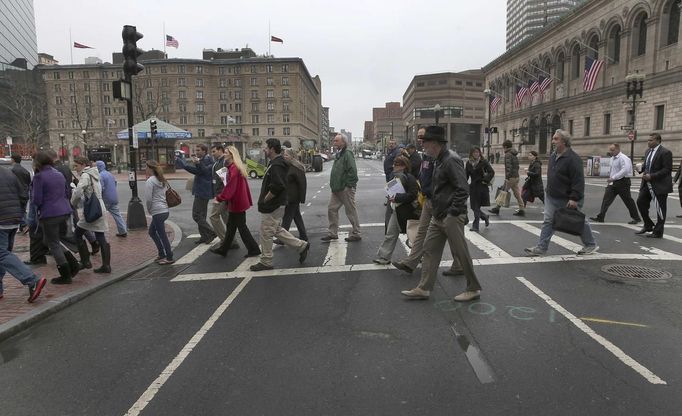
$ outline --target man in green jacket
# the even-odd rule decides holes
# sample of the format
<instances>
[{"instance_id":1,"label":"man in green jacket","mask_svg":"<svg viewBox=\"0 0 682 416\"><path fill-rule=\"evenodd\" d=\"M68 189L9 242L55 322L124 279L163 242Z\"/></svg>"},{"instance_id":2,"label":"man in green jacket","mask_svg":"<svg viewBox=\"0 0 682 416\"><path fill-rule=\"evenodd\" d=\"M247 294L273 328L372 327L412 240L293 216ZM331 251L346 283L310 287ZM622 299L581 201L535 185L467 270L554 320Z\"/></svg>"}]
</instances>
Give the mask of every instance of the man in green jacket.
<instances>
[{"instance_id":1,"label":"man in green jacket","mask_svg":"<svg viewBox=\"0 0 682 416\"><path fill-rule=\"evenodd\" d=\"M336 157L331 171L330 182L331 196L328 207L328 218L329 222L328 233L326 236L322 237L322 241L327 242L338 239L339 217L338 210L344 205L346 214L352 226L352 230L349 236L345 240L349 242L361 241L360 230L360 224L358 218L355 200L356 187L358 180L356 164L352 152L347 149L348 140L342 133L335 136L333 143L337 150Z\"/></svg>"}]
</instances>

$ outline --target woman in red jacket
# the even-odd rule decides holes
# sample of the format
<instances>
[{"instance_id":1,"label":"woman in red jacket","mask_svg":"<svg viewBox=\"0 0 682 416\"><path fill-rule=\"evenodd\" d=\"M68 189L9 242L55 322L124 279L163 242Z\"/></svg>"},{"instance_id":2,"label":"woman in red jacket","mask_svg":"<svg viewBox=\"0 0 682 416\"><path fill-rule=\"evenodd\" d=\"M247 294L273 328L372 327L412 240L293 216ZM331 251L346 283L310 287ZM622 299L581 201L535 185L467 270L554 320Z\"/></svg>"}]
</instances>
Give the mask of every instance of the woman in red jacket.
<instances>
[{"instance_id":1,"label":"woman in red jacket","mask_svg":"<svg viewBox=\"0 0 682 416\"><path fill-rule=\"evenodd\" d=\"M225 154L224 163L228 170L226 179L226 183L221 194L216 197L217 202L227 201L226 208L229 213L228 221L226 227L225 237L219 247L210 250L214 253L226 256L228 250L231 246L237 230L238 230L241 238L248 251L245 257L259 256L261 253L260 249L250 232L246 224L246 212L252 205L252 200L247 180L247 171L238 151L234 146L227 146Z\"/></svg>"}]
</instances>

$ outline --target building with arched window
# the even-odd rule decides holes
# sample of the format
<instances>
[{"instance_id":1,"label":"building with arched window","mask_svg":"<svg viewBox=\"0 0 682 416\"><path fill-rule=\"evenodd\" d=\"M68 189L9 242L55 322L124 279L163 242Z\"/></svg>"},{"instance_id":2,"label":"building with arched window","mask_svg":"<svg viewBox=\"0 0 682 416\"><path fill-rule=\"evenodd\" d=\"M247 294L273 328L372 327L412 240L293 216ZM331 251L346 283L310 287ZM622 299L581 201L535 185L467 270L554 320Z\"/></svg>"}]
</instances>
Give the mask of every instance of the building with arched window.
<instances>
[{"instance_id":1,"label":"building with arched window","mask_svg":"<svg viewBox=\"0 0 682 416\"><path fill-rule=\"evenodd\" d=\"M615 142L628 145L628 130L637 131L634 150L636 160L644 154L647 136L652 132L661 133L666 146L677 156L682 155L682 50L680 44L680 0L592 0L582 4L554 24L495 59L483 68L491 98L500 97L493 111L488 108L486 115L497 130L491 139L493 153L500 149L503 141L510 138L521 150L523 155L533 149L546 156L551 150L551 135L558 127L568 131L573 137L573 148L583 156L605 154L608 144ZM626 94L630 74L644 75L642 99L637 95L633 121L633 99Z\"/></svg>"}]
</instances>

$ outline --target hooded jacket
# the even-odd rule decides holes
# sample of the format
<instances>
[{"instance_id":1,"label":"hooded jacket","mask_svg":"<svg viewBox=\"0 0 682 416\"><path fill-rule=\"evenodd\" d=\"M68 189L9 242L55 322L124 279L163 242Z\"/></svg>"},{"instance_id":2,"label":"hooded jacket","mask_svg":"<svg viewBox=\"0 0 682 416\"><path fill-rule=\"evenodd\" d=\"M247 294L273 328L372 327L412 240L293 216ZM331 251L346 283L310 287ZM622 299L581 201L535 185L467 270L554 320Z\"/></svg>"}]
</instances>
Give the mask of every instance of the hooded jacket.
<instances>
[{"instance_id":1,"label":"hooded jacket","mask_svg":"<svg viewBox=\"0 0 682 416\"><path fill-rule=\"evenodd\" d=\"M71 205L76 206L86 198L90 198L93 192L98 198L103 213L107 212L102 199L102 189L100 181L100 176L97 167L87 167L82 172L78 184L71 197ZM84 216L81 216L77 226L88 231L99 232L104 232L108 231L108 223L104 214L100 218L90 223L86 222Z\"/></svg>"},{"instance_id":2,"label":"hooded jacket","mask_svg":"<svg viewBox=\"0 0 682 416\"><path fill-rule=\"evenodd\" d=\"M511 149L505 152L504 156L505 172L505 179L519 178L519 163L517 155L518 153L515 149Z\"/></svg>"},{"instance_id":3,"label":"hooded jacket","mask_svg":"<svg viewBox=\"0 0 682 416\"><path fill-rule=\"evenodd\" d=\"M71 194L70 189L70 183L67 185L64 175L53 167L48 165L41 168L41 170L34 175L32 186L31 202L36 208L39 219L43 219L57 217L72 214L72 209L69 199Z\"/></svg>"},{"instance_id":4,"label":"hooded jacket","mask_svg":"<svg viewBox=\"0 0 682 416\"><path fill-rule=\"evenodd\" d=\"M104 161L100 160L96 162L96 165L100 175L100 181L102 188L102 195L105 205L111 205L118 204L118 199L116 185L117 185L115 177L111 173L106 170L106 165Z\"/></svg>"},{"instance_id":5,"label":"hooded jacket","mask_svg":"<svg viewBox=\"0 0 682 416\"><path fill-rule=\"evenodd\" d=\"M287 193L286 178L288 167L282 155L279 155L271 160L269 165L265 173L258 202L258 211L262 213L271 213L281 206L286 205L287 201ZM274 195L272 199L265 201L265 197L269 192Z\"/></svg>"}]
</instances>

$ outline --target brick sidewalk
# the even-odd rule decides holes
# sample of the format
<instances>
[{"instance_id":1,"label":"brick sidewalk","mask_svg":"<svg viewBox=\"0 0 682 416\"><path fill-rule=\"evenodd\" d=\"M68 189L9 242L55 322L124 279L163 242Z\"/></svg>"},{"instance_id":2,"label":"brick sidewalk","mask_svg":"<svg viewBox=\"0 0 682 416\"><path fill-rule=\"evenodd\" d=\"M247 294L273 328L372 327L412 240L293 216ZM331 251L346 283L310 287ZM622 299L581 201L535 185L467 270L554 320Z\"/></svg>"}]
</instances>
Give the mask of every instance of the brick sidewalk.
<instances>
[{"instance_id":1,"label":"brick sidewalk","mask_svg":"<svg viewBox=\"0 0 682 416\"><path fill-rule=\"evenodd\" d=\"M3 278L4 298L0 299L0 340L8 337L27 327L32 323L67 306L99 289L124 278L151 263L157 254L156 248L146 229L129 230L127 238L116 237L116 228L112 218L108 217L109 229L107 240L111 246L111 274L94 274L93 269L101 265L101 254L91 256L92 269L81 270L70 285L54 285L49 282L50 278L59 276L54 260L51 256L47 256L48 261L47 265L31 267L38 276L47 278L48 282L35 303L27 303L28 289L12 276L7 273ZM22 261L29 259L29 236L18 233L15 239L14 252ZM166 231L173 246L175 234L171 225L167 221Z\"/></svg>"}]
</instances>

